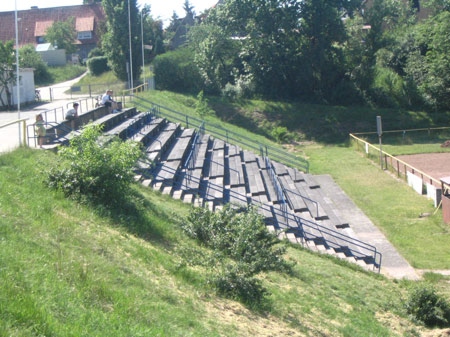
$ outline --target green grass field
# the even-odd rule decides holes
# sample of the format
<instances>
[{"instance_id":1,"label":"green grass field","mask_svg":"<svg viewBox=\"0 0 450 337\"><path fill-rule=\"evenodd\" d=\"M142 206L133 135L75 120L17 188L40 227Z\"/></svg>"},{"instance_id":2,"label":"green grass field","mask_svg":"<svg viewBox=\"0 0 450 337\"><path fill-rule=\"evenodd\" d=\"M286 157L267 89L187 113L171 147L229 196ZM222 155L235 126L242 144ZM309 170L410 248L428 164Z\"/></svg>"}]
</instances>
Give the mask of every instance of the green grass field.
<instances>
[{"instance_id":1,"label":"green grass field","mask_svg":"<svg viewBox=\"0 0 450 337\"><path fill-rule=\"evenodd\" d=\"M55 159L55 154L29 149L20 149L0 157L0 188L7 193L0 193L0 283L0 336L249 336L418 336L426 329L409 321L403 307L412 282L397 282L369 272L363 272L357 267L331 257L318 255L294 246L288 247L286 258L295 263L293 274L268 273L260 275L261 281L271 294L263 312L252 310L237 302L218 297L206 282L201 267L192 267L185 263L182 252L196 250L196 243L184 236L179 227L180 219L188 213L189 206L140 186L136 186L137 204L135 214L110 213L68 200L61 194L44 187L45 171ZM435 286L444 287L447 282L445 278L434 278Z\"/></svg>"},{"instance_id":2,"label":"green grass field","mask_svg":"<svg viewBox=\"0 0 450 337\"><path fill-rule=\"evenodd\" d=\"M183 251L201 249L182 234L178 222L189 213L189 206L136 184L136 214L107 212L66 199L62 194L46 189L43 183L46 171L56 159L54 154L30 149L20 149L0 157L0 320L0 336L324 336L438 336L445 331L426 329L408 318L403 306L414 282L390 280L328 256L320 255L289 245L286 258L295 263L293 275L269 273L259 275L263 284L270 292L268 305L263 311L251 310L237 302L219 297L208 285L201 267L191 267L183 259ZM317 106L289 103L254 101L236 103L210 97L210 105L217 113L207 118L236 131L248 129L245 133L257 140L269 137L276 126L287 126L292 141L278 145L309 160L312 174L330 174L339 185L385 234L406 259L417 269L450 269L449 226L443 223L441 211L434 212L432 203L414 192L402 181L380 170L378 165L348 146L348 132L373 131L376 114L383 114L387 131L431 123L428 115L410 112L380 111L365 108L352 108ZM149 100L184 113L195 115L195 97L165 92L153 91L145 94ZM424 283L432 283L444 297L450 300L450 277L426 272ZM450 119L445 114L435 118L433 123L447 123ZM418 217L423 213L433 214L428 217Z\"/></svg>"}]
</instances>

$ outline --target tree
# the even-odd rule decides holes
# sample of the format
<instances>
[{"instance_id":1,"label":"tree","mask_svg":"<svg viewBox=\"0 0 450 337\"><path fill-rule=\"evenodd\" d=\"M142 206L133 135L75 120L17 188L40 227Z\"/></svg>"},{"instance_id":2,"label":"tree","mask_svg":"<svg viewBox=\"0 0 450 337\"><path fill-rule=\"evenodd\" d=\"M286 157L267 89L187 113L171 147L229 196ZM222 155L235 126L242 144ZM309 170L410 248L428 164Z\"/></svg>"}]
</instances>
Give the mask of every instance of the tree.
<instances>
[{"instance_id":1,"label":"tree","mask_svg":"<svg viewBox=\"0 0 450 337\"><path fill-rule=\"evenodd\" d=\"M439 14L418 25L415 29L415 48L409 56L405 70L408 76L417 86L420 94L426 102L427 106L433 109L442 111L450 109L450 93L448 88L450 88L450 41L447 34L450 30L450 12L444 11Z\"/></svg>"},{"instance_id":2,"label":"tree","mask_svg":"<svg viewBox=\"0 0 450 337\"><path fill-rule=\"evenodd\" d=\"M380 106L396 106L403 101L408 101L405 92L401 93L406 85L401 77L404 73L403 69L405 65L406 56L409 52L411 27L415 19L415 12L406 3L393 0L374 1L371 7L364 8L362 12L346 21L348 38L344 46L344 51L346 58L347 73L350 75L352 82L365 101Z\"/></svg>"},{"instance_id":3,"label":"tree","mask_svg":"<svg viewBox=\"0 0 450 337\"><path fill-rule=\"evenodd\" d=\"M150 5L144 5L141 11L142 18L143 22L143 41L144 45L149 45L152 47L151 50L147 49L144 49L145 56L145 60L152 60L155 56L164 52L163 35L163 25L161 20L155 20L151 15L151 10Z\"/></svg>"},{"instance_id":4,"label":"tree","mask_svg":"<svg viewBox=\"0 0 450 337\"><path fill-rule=\"evenodd\" d=\"M73 54L76 50L76 45L74 44L76 36L75 28L75 20L72 16L66 21L56 21L47 29L45 37L46 41L57 47L59 49L65 49L67 54Z\"/></svg>"},{"instance_id":5,"label":"tree","mask_svg":"<svg viewBox=\"0 0 450 337\"><path fill-rule=\"evenodd\" d=\"M43 60L40 54L36 51L34 46L30 44L20 48L19 55L19 63L21 67L26 68L34 68L34 76L35 84L45 84L51 82L51 75L48 69L47 65Z\"/></svg>"},{"instance_id":6,"label":"tree","mask_svg":"<svg viewBox=\"0 0 450 337\"><path fill-rule=\"evenodd\" d=\"M256 94L274 98L297 98L301 95L306 98L312 98L323 101L344 78L345 70L341 46L346 38L345 27L342 22L343 15L351 15L360 2L356 0L347 1L277 0L250 0L246 1L230 0L212 10L204 24L215 25L218 29L208 29L210 34L205 34L204 40L197 40L197 59L205 59L204 45L228 48L229 44L222 43L226 37L233 40L238 49L235 53L240 59L231 61L235 66L233 74L233 82L237 83L243 79L249 82L249 87L254 88ZM214 55L226 55L225 51L214 50Z\"/></svg>"},{"instance_id":7,"label":"tree","mask_svg":"<svg viewBox=\"0 0 450 337\"><path fill-rule=\"evenodd\" d=\"M3 106L9 108L12 106L12 94L9 88L16 83L15 51L14 45L14 41L8 41L4 43L0 41L0 101ZM6 96L6 103L3 96L4 92Z\"/></svg>"},{"instance_id":8,"label":"tree","mask_svg":"<svg viewBox=\"0 0 450 337\"><path fill-rule=\"evenodd\" d=\"M236 79L232 75L236 68L243 68L238 59L240 43L229 38L229 35L217 25L207 24L194 26L189 33L189 40L195 49L195 62L199 70L203 80L206 91L210 93L219 93L227 84L236 85Z\"/></svg>"},{"instance_id":9,"label":"tree","mask_svg":"<svg viewBox=\"0 0 450 337\"><path fill-rule=\"evenodd\" d=\"M301 72L308 74L302 80L303 83L309 83L305 89L301 89L304 94L315 97L321 101L328 101L333 95L333 90L343 82L347 80L345 76L346 69L344 59L342 52L342 46L347 39L347 35L343 20L344 15L352 16L354 11L358 8L360 1L322 0L306 0L301 3L301 23L300 28L302 35L302 51Z\"/></svg>"},{"instance_id":10,"label":"tree","mask_svg":"<svg viewBox=\"0 0 450 337\"><path fill-rule=\"evenodd\" d=\"M106 24L107 28L103 38L102 48L109 60L110 66L114 73L120 80L125 81L129 80L129 74L128 69L132 70L132 74L133 81L139 78L141 71L141 49L140 26L140 18L138 14L138 10L136 0L130 0L126 1L118 0L103 0L103 6L107 17ZM131 38L131 61L130 58L130 36ZM128 19L130 14L130 21Z\"/></svg>"}]
</instances>

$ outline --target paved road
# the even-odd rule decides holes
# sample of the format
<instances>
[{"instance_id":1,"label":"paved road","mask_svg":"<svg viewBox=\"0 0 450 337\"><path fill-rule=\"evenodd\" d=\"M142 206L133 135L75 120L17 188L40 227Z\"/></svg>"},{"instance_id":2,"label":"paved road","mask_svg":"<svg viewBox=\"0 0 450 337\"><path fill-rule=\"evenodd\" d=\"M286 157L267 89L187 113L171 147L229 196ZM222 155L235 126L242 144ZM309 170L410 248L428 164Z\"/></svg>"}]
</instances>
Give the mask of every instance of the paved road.
<instances>
[{"instance_id":1,"label":"paved road","mask_svg":"<svg viewBox=\"0 0 450 337\"><path fill-rule=\"evenodd\" d=\"M61 122L64 118L65 113L72 105L73 101L80 101L80 108L79 112L82 113L92 108L94 100L90 99L83 95L77 96L65 93L73 84L78 82L85 74L75 79L50 87L42 87L40 88L42 102L27 106L21 107L20 111L4 112L0 112L0 127L4 125L20 119L26 119L26 127L29 132L33 132L32 124L34 123L36 114L43 113L45 122ZM23 142L23 123L22 123L0 128L0 153L10 151L20 146ZM30 140L28 146L35 147L34 140ZM52 95L52 101L50 101L50 91Z\"/></svg>"}]
</instances>

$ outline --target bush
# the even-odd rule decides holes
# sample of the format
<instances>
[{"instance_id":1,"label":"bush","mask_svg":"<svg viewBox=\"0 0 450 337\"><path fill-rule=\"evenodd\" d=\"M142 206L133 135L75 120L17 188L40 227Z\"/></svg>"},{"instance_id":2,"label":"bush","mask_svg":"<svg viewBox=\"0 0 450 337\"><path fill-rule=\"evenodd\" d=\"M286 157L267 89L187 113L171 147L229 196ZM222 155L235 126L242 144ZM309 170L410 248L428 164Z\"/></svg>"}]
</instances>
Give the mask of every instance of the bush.
<instances>
[{"instance_id":1,"label":"bush","mask_svg":"<svg viewBox=\"0 0 450 337\"><path fill-rule=\"evenodd\" d=\"M103 56L97 56L95 57L89 58L87 61L87 66L88 68L90 73L94 76L98 76L105 72L110 70L109 66L108 65L108 61L107 57Z\"/></svg>"},{"instance_id":2,"label":"bush","mask_svg":"<svg viewBox=\"0 0 450 337\"><path fill-rule=\"evenodd\" d=\"M428 285L424 286L422 285L414 288L405 305L408 314L412 316L415 320L424 324L430 327L448 327L450 322L450 305L436 293L435 289Z\"/></svg>"},{"instance_id":3,"label":"bush","mask_svg":"<svg viewBox=\"0 0 450 337\"><path fill-rule=\"evenodd\" d=\"M195 110L198 115L202 118L204 118L207 116L212 114L213 112L213 110L209 108L208 99L204 97L204 95L203 91L199 91L201 92L197 95L197 101L195 106Z\"/></svg>"},{"instance_id":4,"label":"bush","mask_svg":"<svg viewBox=\"0 0 450 337\"><path fill-rule=\"evenodd\" d=\"M166 90L184 93L196 94L202 90L202 80L198 69L193 60L193 53L187 48L182 48L157 56L154 61L154 69L155 81L159 90Z\"/></svg>"},{"instance_id":5,"label":"bush","mask_svg":"<svg viewBox=\"0 0 450 337\"><path fill-rule=\"evenodd\" d=\"M276 271L291 272L291 267L282 257L285 251L285 247L279 246L280 242L275 235L269 232L266 228L262 218L254 209L235 209L228 205L220 211L214 213L205 208L194 208L182 226L184 230L190 237L194 238L207 247L213 250L215 259L210 259L210 268L214 269L211 282L218 292L228 297L239 300L251 305L260 304L267 292L255 277L258 273L268 271Z\"/></svg>"},{"instance_id":6,"label":"bush","mask_svg":"<svg viewBox=\"0 0 450 337\"><path fill-rule=\"evenodd\" d=\"M277 126L273 128L271 132L271 136L275 139L277 143L282 143L287 141L291 139L292 138L288 131L286 127L278 126Z\"/></svg>"},{"instance_id":7,"label":"bush","mask_svg":"<svg viewBox=\"0 0 450 337\"><path fill-rule=\"evenodd\" d=\"M103 50L97 47L93 48L88 54L88 59L95 57L104 56L104 54Z\"/></svg>"},{"instance_id":8,"label":"bush","mask_svg":"<svg viewBox=\"0 0 450 337\"><path fill-rule=\"evenodd\" d=\"M132 169L142 153L137 143L131 141L123 142L117 137L103 145L99 138L101 131L101 126L89 125L83 131L81 135L72 139L70 146L64 147L58 153L63 160L50 169L47 181L49 186L63 191L66 196L79 200L85 200L103 204L107 206L120 206L122 201L130 194L133 177Z\"/></svg>"},{"instance_id":9,"label":"bush","mask_svg":"<svg viewBox=\"0 0 450 337\"><path fill-rule=\"evenodd\" d=\"M231 265L224 266L226 267L215 275L212 281L213 284L219 293L229 298L241 301L246 304L256 308L261 306L268 292L262 285L260 280L253 277L247 272L243 264L239 264L235 266Z\"/></svg>"}]
</instances>

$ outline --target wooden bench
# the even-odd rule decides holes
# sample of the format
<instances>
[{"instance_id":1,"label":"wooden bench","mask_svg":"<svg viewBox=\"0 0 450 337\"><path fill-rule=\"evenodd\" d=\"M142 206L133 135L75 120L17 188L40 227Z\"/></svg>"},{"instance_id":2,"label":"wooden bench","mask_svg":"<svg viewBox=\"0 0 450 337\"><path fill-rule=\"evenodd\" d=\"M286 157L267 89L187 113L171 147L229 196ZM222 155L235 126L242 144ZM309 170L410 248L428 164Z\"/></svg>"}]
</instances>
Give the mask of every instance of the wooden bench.
<instances>
[{"instance_id":1,"label":"wooden bench","mask_svg":"<svg viewBox=\"0 0 450 337\"><path fill-rule=\"evenodd\" d=\"M223 148L218 147L211 152L210 167L209 177L211 178L222 177L225 175L225 171L224 148L222 147Z\"/></svg>"},{"instance_id":2,"label":"wooden bench","mask_svg":"<svg viewBox=\"0 0 450 337\"><path fill-rule=\"evenodd\" d=\"M157 118L152 120L149 124L147 124L140 129L142 130L135 135L133 137L134 140L143 144L146 145L148 138L154 137L164 124L165 120L165 119L161 118Z\"/></svg>"},{"instance_id":3,"label":"wooden bench","mask_svg":"<svg viewBox=\"0 0 450 337\"><path fill-rule=\"evenodd\" d=\"M200 140L200 144L196 145L199 146L196 159L194 165L195 168L203 168L205 163L206 155L209 147L210 135L203 135L202 139Z\"/></svg>"},{"instance_id":4,"label":"wooden bench","mask_svg":"<svg viewBox=\"0 0 450 337\"><path fill-rule=\"evenodd\" d=\"M255 161L253 162L249 162L245 163L245 167L247 183L248 187L249 190L251 195L257 195L264 194L266 193L266 189L261 174L260 169L257 162Z\"/></svg>"},{"instance_id":5,"label":"wooden bench","mask_svg":"<svg viewBox=\"0 0 450 337\"><path fill-rule=\"evenodd\" d=\"M227 200L230 203L237 204L243 206L248 206L249 202L249 198L247 196L245 186L231 186L227 192L228 195Z\"/></svg>"},{"instance_id":6,"label":"wooden bench","mask_svg":"<svg viewBox=\"0 0 450 337\"><path fill-rule=\"evenodd\" d=\"M188 138L185 137L181 138L177 138L174 142L172 147L171 150L167 156L167 161L177 160L181 160L180 161L184 158L188 148L191 143L192 139L193 138Z\"/></svg>"},{"instance_id":7,"label":"wooden bench","mask_svg":"<svg viewBox=\"0 0 450 337\"><path fill-rule=\"evenodd\" d=\"M146 152L149 159L153 161L160 157L161 157L162 153L169 145L175 136L179 125L172 123L168 123L163 130L159 133L157 137L153 139L149 146L147 147Z\"/></svg>"},{"instance_id":8,"label":"wooden bench","mask_svg":"<svg viewBox=\"0 0 450 337\"><path fill-rule=\"evenodd\" d=\"M278 193L274 185L273 184L268 171L266 170L261 170L261 174L265 183L266 191L269 201L270 201L275 204L279 202L279 198Z\"/></svg>"},{"instance_id":9,"label":"wooden bench","mask_svg":"<svg viewBox=\"0 0 450 337\"><path fill-rule=\"evenodd\" d=\"M158 168L153 180L155 182L161 182L165 185L167 185L172 184L175 177L181 164L181 161L171 161L169 162L161 163L158 167Z\"/></svg>"},{"instance_id":10,"label":"wooden bench","mask_svg":"<svg viewBox=\"0 0 450 337\"><path fill-rule=\"evenodd\" d=\"M226 147L227 151L227 154L229 157L240 156L242 151L240 147L236 145L229 144L228 143Z\"/></svg>"},{"instance_id":11,"label":"wooden bench","mask_svg":"<svg viewBox=\"0 0 450 337\"><path fill-rule=\"evenodd\" d=\"M146 114L147 113L139 113L138 115L125 119L123 122L118 125L113 127L109 130L104 133L107 135L115 135L124 140L130 137L130 129L134 127L134 128L141 127L140 121L145 118ZM135 133L137 132L133 132L133 134Z\"/></svg>"},{"instance_id":12,"label":"wooden bench","mask_svg":"<svg viewBox=\"0 0 450 337\"><path fill-rule=\"evenodd\" d=\"M279 179L285 195L286 200L290 207L293 212L305 212L309 210L304 200L304 198L296 189L295 183L291 179L290 181L290 176L280 176Z\"/></svg>"},{"instance_id":13,"label":"wooden bench","mask_svg":"<svg viewBox=\"0 0 450 337\"><path fill-rule=\"evenodd\" d=\"M236 186L245 185L245 177L243 168L243 164L240 156L235 155L235 156L228 157L229 177L230 186Z\"/></svg>"},{"instance_id":14,"label":"wooden bench","mask_svg":"<svg viewBox=\"0 0 450 337\"><path fill-rule=\"evenodd\" d=\"M113 128L117 125L124 121L127 116L130 115L130 110L123 110L123 111L116 113L111 113L104 116L92 122L95 125L99 125L103 126L103 132L107 132ZM136 110L134 108L134 114Z\"/></svg>"},{"instance_id":15,"label":"wooden bench","mask_svg":"<svg viewBox=\"0 0 450 337\"><path fill-rule=\"evenodd\" d=\"M256 160L256 155L252 152L247 150L243 150L242 152L243 162L246 163L251 162L255 162Z\"/></svg>"}]
</instances>

